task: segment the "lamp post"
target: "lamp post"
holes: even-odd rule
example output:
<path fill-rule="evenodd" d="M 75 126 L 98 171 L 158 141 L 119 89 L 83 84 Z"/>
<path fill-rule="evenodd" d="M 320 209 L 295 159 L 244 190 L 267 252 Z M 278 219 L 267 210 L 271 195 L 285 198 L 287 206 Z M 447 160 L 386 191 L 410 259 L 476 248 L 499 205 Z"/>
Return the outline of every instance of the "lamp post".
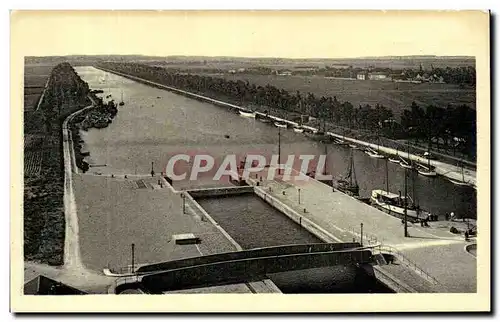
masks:
<path fill-rule="evenodd" d="M 183 208 L 183 214 L 185 214 L 185 197 L 184 193 L 181 193 L 181 197 L 183 201 L 183 205 L 182 210 Z"/>
<path fill-rule="evenodd" d="M 300 205 L 301 201 L 301 190 L 302 189 L 298 188 L 298 202 Z"/>

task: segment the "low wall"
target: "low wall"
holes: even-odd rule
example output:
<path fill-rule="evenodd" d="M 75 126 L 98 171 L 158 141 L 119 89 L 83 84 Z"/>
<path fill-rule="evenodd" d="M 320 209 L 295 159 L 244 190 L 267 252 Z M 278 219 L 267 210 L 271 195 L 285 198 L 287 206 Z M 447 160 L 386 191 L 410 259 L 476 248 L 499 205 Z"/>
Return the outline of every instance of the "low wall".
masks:
<path fill-rule="evenodd" d="M 174 261 L 165 262 L 142 266 L 137 269 L 135 273 L 142 273 L 166 270 L 171 270 L 185 267 L 201 265 L 226 261 L 272 256 L 278 256 L 296 254 L 321 252 L 341 250 L 357 248 L 361 246 L 359 243 L 326 243 L 324 244 L 314 244 L 292 245 L 269 247 L 233 252 L 210 255 L 200 257 L 183 259 Z"/>
<path fill-rule="evenodd" d="M 172 290 L 213 284 L 230 282 L 235 283 L 243 281 L 254 280 L 260 279 L 267 274 L 295 270 L 301 270 L 310 268 L 325 267 L 343 265 L 352 265 L 369 262 L 371 258 L 371 251 L 349 251 L 342 251 L 298 254 L 264 257 L 230 261 L 216 263 L 184 268 L 150 275 L 146 275 L 141 278 L 142 285 L 153 293 L 160 293 L 166 290 Z"/>
<path fill-rule="evenodd" d="M 238 195 L 249 193 L 253 193 L 253 187 L 249 186 L 238 186 L 234 187 L 211 188 L 205 189 L 198 189 L 186 190 L 192 197 L 196 199 L 200 198 L 211 197 L 223 196 Z"/>

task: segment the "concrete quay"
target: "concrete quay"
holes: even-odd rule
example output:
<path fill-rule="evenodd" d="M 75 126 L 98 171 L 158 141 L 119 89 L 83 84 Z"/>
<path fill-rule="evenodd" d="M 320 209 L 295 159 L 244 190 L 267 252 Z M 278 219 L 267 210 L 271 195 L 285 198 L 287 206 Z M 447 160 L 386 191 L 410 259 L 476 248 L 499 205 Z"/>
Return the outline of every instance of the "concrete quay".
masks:
<path fill-rule="evenodd" d="M 134 80 L 145 84 L 170 91 L 191 98 L 204 101 L 218 106 L 241 110 L 243 107 L 221 101 L 204 96 L 154 82 L 138 77 L 100 67 L 95 68 Z M 377 149 L 385 154 L 394 156 L 403 154 L 402 155 L 406 158 L 422 163 L 427 164 L 427 159 L 421 157 L 413 154 L 406 154 L 391 148 L 374 144 L 348 137 L 332 132 L 325 132 L 329 135 L 356 144 L 366 147 Z M 434 160 L 429 161 L 435 168 L 436 173 L 442 176 L 459 181 L 462 181 L 462 170 L 460 167 L 450 164 Z M 477 188 L 477 179 L 476 171 L 464 169 L 464 181 L 474 188 Z M 290 126 L 297 126 L 298 123 L 270 115 L 266 115 L 275 121 L 285 122 Z M 305 128 L 315 131 L 319 129 L 309 126 L 302 126 Z M 261 116 L 266 116 L 260 112 L 255 112 Z"/>
<path fill-rule="evenodd" d="M 402 265 L 386 265 L 377 267 L 376 271 L 394 281 L 408 291 L 413 292 L 476 292 L 476 258 L 465 251 L 465 247 L 474 242 L 466 242 L 462 235 L 455 235 L 442 228 L 447 223 L 431 222 L 430 227 L 426 228 L 408 223 L 409 238 L 404 236 L 404 226 L 400 220 L 356 199 L 337 191 L 333 191 L 330 187 L 311 178 L 305 182 L 297 183 L 282 180 L 278 177 L 273 180 L 266 180 L 267 171 L 258 174 L 263 177 L 262 181 L 249 178 L 248 183 L 254 185 L 256 194 L 325 241 L 349 242 L 361 240 L 361 224 L 363 224 L 363 245 L 373 245 L 375 250 L 394 254 Z"/>

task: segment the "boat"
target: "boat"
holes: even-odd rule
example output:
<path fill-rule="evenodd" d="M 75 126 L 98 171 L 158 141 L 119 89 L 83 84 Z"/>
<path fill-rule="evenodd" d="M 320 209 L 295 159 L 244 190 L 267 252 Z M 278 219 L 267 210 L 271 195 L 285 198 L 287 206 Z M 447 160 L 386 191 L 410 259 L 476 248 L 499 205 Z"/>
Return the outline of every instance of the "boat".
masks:
<path fill-rule="evenodd" d="M 244 117 L 246 117 L 255 118 L 256 113 L 250 110 L 243 109 L 239 109 L 239 114 Z"/>
<path fill-rule="evenodd" d="M 385 158 L 385 156 L 370 148 L 367 148 L 365 151 L 365 153 L 369 155 L 369 156 L 373 158 L 377 158 L 380 159 Z"/>
<path fill-rule="evenodd" d="M 400 157 L 400 165 L 404 168 L 408 169 L 412 169 L 414 168 L 411 160 L 409 161 L 405 159 L 400 156 L 399 159 Z"/>
<path fill-rule="evenodd" d="M 399 165 L 400 161 L 399 159 L 392 158 L 388 158 L 389 161 L 393 163 L 398 163 Z"/>
<path fill-rule="evenodd" d="M 456 185 L 461 186 L 467 186 L 471 184 L 465 181 L 464 170 L 463 164 L 461 164 L 461 170 L 462 178 L 461 180 L 451 179 L 453 178 L 448 178 L 449 181 Z"/>
<path fill-rule="evenodd" d="M 349 144 L 345 141 L 341 139 L 336 138 L 335 140 L 334 138 L 334 141 L 337 145 L 342 146 L 349 146 Z"/>
<path fill-rule="evenodd" d="M 398 163 L 399 165 L 400 161 L 399 156 L 399 152 L 397 148 L 396 150 L 396 158 L 393 158 L 389 157 L 388 160 L 393 163 Z"/>
<path fill-rule="evenodd" d="M 274 124 L 276 127 L 283 128 L 287 128 L 288 126 L 286 122 L 280 121 L 276 121 L 278 122 L 274 122 Z"/>
<path fill-rule="evenodd" d="M 433 177 L 437 176 L 437 174 L 433 167 L 428 167 L 424 165 L 417 163 L 416 164 L 416 169 L 419 174 L 426 176 Z"/>
<path fill-rule="evenodd" d="M 409 197 L 402 196 L 399 194 L 392 193 L 381 189 L 372 190 L 370 199 L 370 203 L 377 208 L 389 214 L 399 218 L 404 218 L 406 207 L 406 216 L 409 221 L 417 221 L 426 218 L 429 213 L 420 209 L 419 207 L 414 204 L 413 200 Z"/>
<path fill-rule="evenodd" d="M 303 128 L 299 126 L 300 127 L 295 127 L 293 128 L 294 132 L 298 133 L 302 133 L 304 132 L 304 128 Z"/>
<path fill-rule="evenodd" d="M 357 182 L 355 173 L 354 164 L 353 153 L 351 150 L 349 166 L 348 165 L 347 174 L 342 178 L 336 180 L 335 188 L 342 192 L 355 197 L 359 197 L 359 186 Z"/>
<path fill-rule="evenodd" d="M 123 89 L 121 92 L 121 100 L 118 105 L 121 106 L 125 105 L 124 104 L 123 97 Z"/>
<path fill-rule="evenodd" d="M 353 144 L 349 144 L 349 147 L 354 150 L 360 149 L 357 147 L 359 146 L 357 146 Z"/>
<path fill-rule="evenodd" d="M 432 177 L 438 176 L 435 170 L 435 167 L 430 164 L 430 158 L 428 158 L 427 161 L 427 165 L 422 164 L 417 162 L 415 163 L 417 172 L 422 175 Z"/>

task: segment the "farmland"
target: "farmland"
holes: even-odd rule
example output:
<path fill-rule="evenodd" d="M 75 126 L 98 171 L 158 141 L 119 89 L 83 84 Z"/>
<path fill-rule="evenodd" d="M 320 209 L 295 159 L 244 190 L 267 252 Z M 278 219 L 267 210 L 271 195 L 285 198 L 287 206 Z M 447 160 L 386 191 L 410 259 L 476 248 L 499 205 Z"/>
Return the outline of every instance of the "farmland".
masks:
<path fill-rule="evenodd" d="M 400 116 L 402 108 L 408 108 L 413 100 L 422 107 L 432 104 L 446 108 L 448 104 L 455 105 L 465 104 L 475 109 L 476 96 L 474 87 L 461 88 L 457 85 L 430 83 L 415 84 L 411 83 L 399 83 L 387 81 L 370 81 L 337 79 L 314 76 L 284 76 L 274 75 L 226 74 L 215 76 L 234 81 L 241 80 L 260 86 L 271 85 L 292 92 L 312 93 L 317 97 L 326 96 L 336 96 L 339 101 L 350 101 L 355 107 L 367 104 L 373 105 L 380 104 L 390 108 L 396 117 Z"/>
<path fill-rule="evenodd" d="M 63 184 L 63 166 L 61 124 L 63 119 L 72 112 L 90 104 L 87 95 L 89 90 L 88 85 L 81 80 L 68 63 L 55 66 L 51 65 L 25 65 L 24 102 L 24 212 L 24 260 L 38 261 L 54 265 L 60 265 L 63 261 L 64 231 Z M 39 108 L 35 109 L 49 76 L 51 80 Z M 68 90 L 61 91 L 62 87 Z"/>
<path fill-rule="evenodd" d="M 24 111 L 30 111 L 36 108 L 40 97 L 43 91 L 49 76 L 54 65 L 46 64 L 31 64 L 29 65 L 25 65 L 24 72 Z"/>

